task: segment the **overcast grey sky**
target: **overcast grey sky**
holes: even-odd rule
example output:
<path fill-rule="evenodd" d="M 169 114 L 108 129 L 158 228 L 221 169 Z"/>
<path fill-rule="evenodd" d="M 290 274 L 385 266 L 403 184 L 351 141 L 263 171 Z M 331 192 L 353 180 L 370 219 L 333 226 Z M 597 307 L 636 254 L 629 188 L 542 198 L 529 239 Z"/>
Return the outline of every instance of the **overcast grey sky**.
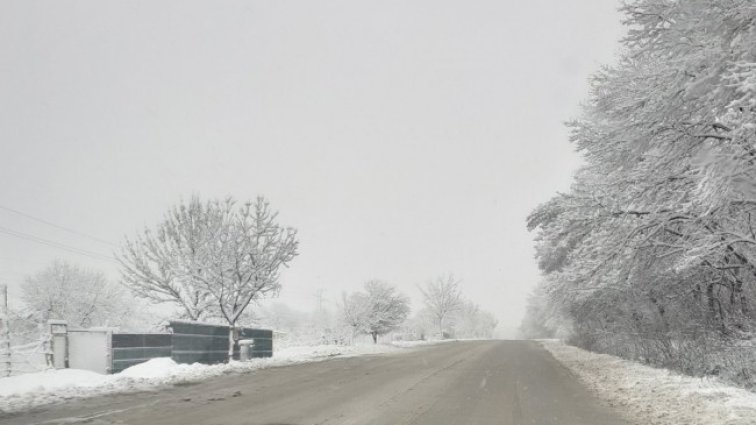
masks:
<path fill-rule="evenodd" d="M 578 161 L 562 123 L 576 114 L 579 102 L 587 96 L 587 77 L 602 63 L 611 62 L 621 31 L 616 1 L 597 0 L 453 1 L 448 0 L 332 1 L 70 1 L 0 0 L 0 207 L 11 208 L 114 244 L 143 226 L 156 224 L 165 210 L 182 197 L 269 197 L 284 223 L 300 229 L 301 254 L 284 273 L 282 299 L 297 308 L 311 308 L 315 289 L 324 288 L 331 299 L 373 277 L 391 281 L 416 298 L 415 285 L 441 273 L 453 272 L 463 280 L 465 294 L 498 316 L 505 329 L 518 326 L 527 294 L 539 277 L 533 258 L 532 237 L 525 229 L 525 217 L 533 207 L 567 186 Z M 77 236 L 0 208 L 0 277 L 17 296 L 22 278 L 59 257 L 118 276 L 115 263 L 22 239 L 28 235 L 101 255 L 112 255 L 112 245 Z"/>

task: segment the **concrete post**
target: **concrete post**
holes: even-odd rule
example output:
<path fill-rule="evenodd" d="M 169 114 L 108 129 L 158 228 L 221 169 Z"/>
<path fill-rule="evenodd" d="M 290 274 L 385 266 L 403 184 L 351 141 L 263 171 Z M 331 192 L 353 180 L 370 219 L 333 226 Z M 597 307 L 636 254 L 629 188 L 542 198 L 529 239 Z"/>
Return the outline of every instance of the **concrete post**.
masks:
<path fill-rule="evenodd" d="M 113 340 L 113 329 L 108 329 L 106 337 L 106 348 L 105 346 L 106 352 L 106 374 L 111 374 L 113 370 L 113 348 L 112 344 Z"/>
<path fill-rule="evenodd" d="M 68 349 L 67 326 L 67 322 L 62 320 L 49 320 L 48 322 L 51 336 L 52 336 L 52 342 L 53 366 L 58 369 L 68 368 Z"/>
<path fill-rule="evenodd" d="M 254 351 L 254 339 L 247 339 L 245 340 L 240 340 L 238 341 L 240 349 L 240 353 L 239 358 L 240 361 L 246 361 L 251 359 Z"/>

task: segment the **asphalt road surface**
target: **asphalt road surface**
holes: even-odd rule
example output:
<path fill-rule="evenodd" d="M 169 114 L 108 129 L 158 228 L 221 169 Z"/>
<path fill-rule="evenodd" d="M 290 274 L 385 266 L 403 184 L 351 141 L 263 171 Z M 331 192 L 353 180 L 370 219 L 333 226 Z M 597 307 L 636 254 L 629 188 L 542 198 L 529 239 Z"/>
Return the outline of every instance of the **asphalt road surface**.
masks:
<path fill-rule="evenodd" d="M 166 388 L 157 391 L 86 399 L 48 407 L 0 419 L 2 425 L 37 424 L 76 424 L 191 425 L 195 424 L 264 425 L 472 425 L 495 424 L 518 425 L 628 425 L 592 397 L 571 374 L 534 341 L 476 341 L 472 342 L 452 342 L 419 348 L 396 354 L 331 359 L 327 361 L 261 370 L 241 375 L 225 376 L 195 384 Z"/>

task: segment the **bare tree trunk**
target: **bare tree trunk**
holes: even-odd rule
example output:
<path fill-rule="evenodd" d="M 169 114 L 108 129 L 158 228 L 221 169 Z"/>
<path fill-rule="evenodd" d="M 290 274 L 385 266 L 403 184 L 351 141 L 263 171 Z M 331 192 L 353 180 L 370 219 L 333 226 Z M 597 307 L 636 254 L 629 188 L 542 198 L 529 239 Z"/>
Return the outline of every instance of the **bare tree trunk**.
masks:
<path fill-rule="evenodd" d="M 234 361 L 233 360 L 235 344 L 235 328 L 236 330 L 235 324 L 230 324 L 229 327 L 229 335 L 228 342 L 229 340 L 228 355 L 228 362 Z"/>
<path fill-rule="evenodd" d="M 742 280 L 738 279 L 735 287 L 735 291 L 737 298 L 736 302 L 738 302 L 741 314 L 745 317 L 749 315 L 749 310 L 747 302 L 747 298 L 743 290 L 744 285 Z"/>
<path fill-rule="evenodd" d="M 377 332 L 373 332 L 371 333 L 374 344 L 377 344 L 377 338 L 378 334 Z"/>
<path fill-rule="evenodd" d="M 717 316 L 717 313 L 715 305 L 714 288 L 714 283 L 709 283 L 706 288 L 707 304 L 709 312 L 711 317 L 716 320 Z"/>

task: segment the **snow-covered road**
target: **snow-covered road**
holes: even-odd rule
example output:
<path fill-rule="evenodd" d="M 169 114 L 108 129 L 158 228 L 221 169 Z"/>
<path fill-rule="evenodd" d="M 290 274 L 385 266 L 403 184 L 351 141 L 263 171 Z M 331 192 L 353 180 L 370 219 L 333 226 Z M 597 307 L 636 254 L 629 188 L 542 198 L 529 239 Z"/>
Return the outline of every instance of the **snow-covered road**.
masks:
<path fill-rule="evenodd" d="M 591 353 L 553 341 L 529 342 L 464 341 L 407 350 L 396 346 L 320 347 L 294 347 L 279 351 L 277 358 L 215 366 L 179 365 L 162 358 L 112 376 L 69 370 L 0 380 L 0 422 L 10 425 L 90 422 L 100 424 L 202 424 L 206 423 L 243 424 L 293 423 L 366 424 L 514 424 L 527 423 L 568 425 L 572 424 L 703 425 L 756 425 L 756 394 L 710 379 L 692 378 L 604 355 Z"/>
<path fill-rule="evenodd" d="M 624 425 L 628 423 L 594 398 L 578 380 L 537 343 L 521 341 L 467 341 L 442 344 L 384 354 L 348 357 L 276 368 L 261 369 L 248 373 L 225 374 L 212 379 L 183 383 L 155 391 L 90 398 L 0 417 L 4 425 L 55 424 L 85 422 L 99 424 L 182 424 L 306 424 L 399 425 L 403 424 L 430 425 L 536 424 L 543 425 Z"/>

